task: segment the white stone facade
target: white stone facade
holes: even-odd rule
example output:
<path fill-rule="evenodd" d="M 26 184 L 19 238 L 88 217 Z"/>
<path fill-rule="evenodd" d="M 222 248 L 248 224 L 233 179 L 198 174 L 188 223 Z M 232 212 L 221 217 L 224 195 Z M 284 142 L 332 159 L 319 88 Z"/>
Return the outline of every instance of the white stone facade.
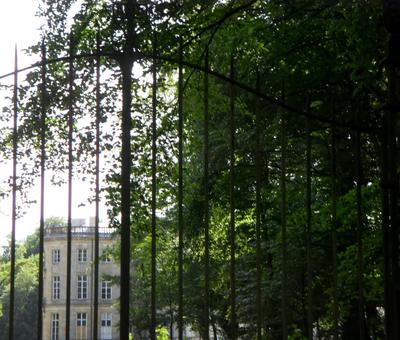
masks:
<path fill-rule="evenodd" d="M 93 330 L 94 278 L 94 227 L 72 227 L 71 268 L 71 291 L 70 340 L 92 339 Z M 44 240 L 44 286 L 43 321 L 43 340 L 65 340 L 65 335 L 67 252 L 67 231 L 65 227 L 46 229 Z M 119 285 L 113 284 L 111 280 L 112 276 L 119 276 L 119 264 L 115 263 L 106 253 L 108 248 L 115 242 L 116 236 L 112 235 L 108 229 L 101 228 L 99 235 L 99 252 L 100 256 L 99 265 L 98 331 L 99 339 L 115 340 L 119 338 L 119 333 L 117 327 L 119 320 L 119 313 L 117 304 L 120 294 Z"/>

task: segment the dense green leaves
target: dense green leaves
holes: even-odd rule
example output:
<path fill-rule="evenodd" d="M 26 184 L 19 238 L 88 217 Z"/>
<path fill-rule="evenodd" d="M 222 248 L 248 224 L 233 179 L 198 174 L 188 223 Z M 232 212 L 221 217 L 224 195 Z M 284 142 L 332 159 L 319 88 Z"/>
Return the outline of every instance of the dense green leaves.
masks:
<path fill-rule="evenodd" d="M 102 53 L 112 54 L 113 58 L 102 57 L 102 138 L 101 145 L 106 181 L 104 188 L 109 208 L 110 225 L 118 227 L 120 207 L 120 69 L 118 63 L 121 53 L 128 49 L 145 58 L 135 59 L 133 92 L 131 141 L 132 155 L 131 185 L 132 231 L 131 323 L 137 338 L 146 338 L 150 327 L 151 109 L 150 59 L 154 34 L 158 42 L 157 118 L 157 322 L 173 333 L 178 311 L 177 240 L 178 143 L 177 138 L 177 63 L 179 36 L 183 41 L 185 62 L 203 66 L 205 49 L 209 48 L 211 69 L 224 75 L 229 75 L 230 60 L 233 54 L 236 80 L 273 99 L 261 99 L 235 86 L 235 196 L 237 329 L 242 339 L 251 339 L 256 337 L 256 156 L 256 110 L 260 110 L 262 171 L 261 196 L 262 326 L 264 339 L 279 339 L 282 335 L 281 313 L 282 281 L 281 187 L 279 182 L 281 169 L 280 121 L 284 113 L 287 120 L 287 250 L 288 324 L 290 339 L 307 338 L 306 235 L 306 160 L 305 112 L 311 114 L 311 219 L 312 317 L 313 330 L 321 339 L 334 335 L 334 307 L 339 306 L 340 336 L 344 339 L 359 338 L 357 307 L 359 296 L 356 183 L 355 118 L 359 113 L 362 145 L 362 252 L 365 330 L 369 338 L 383 338 L 382 245 L 380 199 L 380 142 L 378 132 L 386 85 L 380 65 L 384 55 L 385 39 L 382 24 L 380 1 L 247 1 L 135 1 L 134 46 L 126 46 L 126 19 L 123 3 L 107 1 L 83 1 L 81 10 L 72 20 L 72 37 L 76 54 L 93 53 L 98 29 Z M 204 74 L 185 66 L 184 119 L 184 323 L 204 335 L 203 301 L 204 279 L 204 179 L 203 167 Z M 210 76 L 209 87 L 210 137 L 209 141 L 210 252 L 211 334 L 231 339 L 229 253 L 229 105 L 230 83 Z M 80 58 L 75 61 L 74 125 L 77 178 L 92 180 L 94 148 L 93 113 L 95 105 L 92 58 Z M 66 151 L 62 144 L 66 136 L 65 113 L 68 107 L 66 63 L 58 62 L 48 66 L 48 168 L 56 172 L 66 168 Z M 37 148 L 39 100 L 39 75 L 33 71 L 21 92 L 23 116 L 21 127 L 21 159 L 30 159 Z M 48 19 L 44 34 L 49 59 L 68 54 L 67 12 L 71 2 L 48 3 L 42 14 Z M 333 268 L 331 172 L 331 119 L 336 125 L 337 162 L 337 274 L 338 294 L 335 302 Z M 1 145 L 7 154 L 9 136 L 3 136 Z M 31 52 L 39 52 L 38 45 Z"/>
<path fill-rule="evenodd" d="M 15 306 L 14 323 L 19 326 L 14 330 L 15 339 L 26 339 L 32 337 L 32 330 L 37 328 L 37 309 L 38 297 L 37 293 L 38 285 L 38 262 L 39 258 L 38 251 L 38 232 L 28 237 L 26 241 L 17 245 L 16 254 L 15 298 Z M 9 246 L 3 248 L 3 253 L 0 259 L 0 324 L 1 331 L 0 339 L 8 339 L 9 315 L 9 304 L 10 300 L 9 289 L 9 277 L 10 269 Z"/>

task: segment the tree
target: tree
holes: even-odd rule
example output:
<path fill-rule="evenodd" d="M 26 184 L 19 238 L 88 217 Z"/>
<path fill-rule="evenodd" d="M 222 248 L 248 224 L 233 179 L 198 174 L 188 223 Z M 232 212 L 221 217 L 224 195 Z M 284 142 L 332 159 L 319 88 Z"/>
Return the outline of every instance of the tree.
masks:
<path fill-rule="evenodd" d="M 184 192 L 184 320 L 206 337 L 211 326 L 214 336 L 251 338 L 257 336 L 257 291 L 261 292 L 263 336 L 272 338 L 308 336 L 315 331 L 319 337 L 366 338 L 383 337 L 383 319 L 379 312 L 383 306 L 383 282 L 380 191 L 381 108 L 385 101 L 386 80 L 377 66 L 383 58 L 385 45 L 380 2 L 344 1 L 252 1 L 244 2 L 203 1 L 199 2 L 134 2 L 136 15 L 133 24 L 122 2 L 83 2 L 81 11 L 74 17 L 71 36 L 65 31 L 69 0 L 48 4 L 40 13 L 48 20 L 44 37 L 48 58 L 57 58 L 71 41 L 74 54 L 93 54 L 97 34 L 100 38 L 100 51 L 115 58 L 102 57 L 101 116 L 102 127 L 101 152 L 105 160 L 106 188 L 111 225 L 120 227 L 121 193 L 120 154 L 116 151 L 121 148 L 119 94 L 122 87 L 118 62 L 126 46 L 128 25 L 134 25 L 133 48 L 139 58 L 135 61 L 141 77 L 132 83 L 131 178 L 131 227 L 133 259 L 131 321 L 137 336 L 147 337 L 152 326 L 150 318 L 152 181 L 151 160 L 152 122 L 152 83 L 148 76 L 152 66 L 154 35 L 157 43 L 157 152 L 157 324 L 168 326 L 170 333 L 178 312 L 177 281 L 178 190 L 177 89 L 177 63 L 181 36 L 184 49 Z M 81 179 L 93 179 L 95 83 L 93 59 L 80 57 L 74 64 L 73 108 L 74 112 L 74 164 Z M 70 102 L 66 92 L 68 70 L 62 61 L 49 64 L 47 86 L 50 93 L 47 103 L 48 169 L 63 171 L 67 163 L 67 152 L 60 146 L 66 134 L 65 113 Z M 21 127 L 21 153 L 31 157 L 39 132 L 37 121 L 40 104 L 37 98 L 40 79 L 37 72 L 32 72 L 20 94 L 24 118 Z M 205 205 L 209 204 L 210 268 L 210 320 L 204 320 Z M 207 50 L 211 71 L 226 77 L 208 77 L 207 98 L 210 120 L 208 128 L 208 181 L 204 172 L 205 76 L 201 71 Z M 230 231 L 232 203 L 235 220 L 235 270 L 232 274 Z M 234 110 L 234 187 L 230 190 L 232 170 L 230 114 Z M 236 283 L 236 300 L 231 297 L 232 276 Z M 229 73 L 234 77 L 234 89 L 226 78 Z M 311 186 L 307 185 L 307 169 L 311 170 Z M 260 219 L 260 234 L 257 238 L 257 215 Z M 259 184 L 256 173 L 258 166 L 261 174 Z M 31 50 L 38 53 L 39 43 Z M 6 135 L 1 145 L 8 145 Z"/>
<path fill-rule="evenodd" d="M 50 228 L 65 227 L 66 225 L 66 223 L 65 218 L 61 217 L 53 217 L 46 218 L 44 222 L 44 227 L 45 229 Z"/>
<path fill-rule="evenodd" d="M 15 297 L 15 307 L 14 321 L 17 326 L 15 330 L 15 339 L 24 339 L 32 337 L 32 330 L 36 328 L 37 323 L 38 285 L 38 239 L 36 234 L 29 235 L 26 241 L 17 245 L 16 258 Z M 10 261 L 8 257 L 3 256 L 1 259 L 0 284 L 0 304 L 1 308 L 0 327 L 3 330 L 0 335 L 0 339 L 8 339 L 9 315 L 9 281 Z"/>

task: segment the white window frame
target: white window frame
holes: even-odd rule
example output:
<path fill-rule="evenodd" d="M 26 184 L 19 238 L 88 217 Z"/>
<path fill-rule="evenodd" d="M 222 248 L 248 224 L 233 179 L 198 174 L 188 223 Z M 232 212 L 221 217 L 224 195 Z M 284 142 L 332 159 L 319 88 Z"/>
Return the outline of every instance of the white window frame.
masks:
<path fill-rule="evenodd" d="M 87 262 L 87 249 L 85 248 L 79 248 L 78 251 L 78 261 L 79 263 L 83 263 Z"/>
<path fill-rule="evenodd" d="M 59 300 L 60 298 L 60 276 L 58 275 L 54 275 L 52 279 L 52 300 Z"/>
<path fill-rule="evenodd" d="M 60 258 L 61 260 L 60 253 L 60 249 L 53 249 L 52 252 L 52 262 L 53 264 L 57 264 L 60 263 Z"/>
<path fill-rule="evenodd" d="M 76 338 L 79 339 L 87 339 L 88 320 L 86 312 L 78 312 L 76 318 Z M 78 329 L 80 332 L 80 334 L 78 334 Z M 84 334 L 82 334 L 82 331 L 84 331 Z"/>
<path fill-rule="evenodd" d="M 82 300 L 83 300 L 87 299 L 88 293 L 88 279 L 87 275 L 78 275 L 77 286 L 77 299 Z"/>
<path fill-rule="evenodd" d="M 59 314 L 57 313 L 52 313 L 51 326 L 51 340 L 59 340 Z"/>
<path fill-rule="evenodd" d="M 112 339 L 112 313 L 110 313 L 104 312 L 106 313 L 101 313 L 100 330 L 100 339 L 104 340 L 108 340 Z"/>
<path fill-rule="evenodd" d="M 87 326 L 87 313 L 85 312 L 78 312 L 77 315 L 77 319 L 76 319 L 77 321 L 76 325 L 79 326 Z"/>
<path fill-rule="evenodd" d="M 112 288 L 111 281 L 103 280 L 101 282 L 101 296 L 102 300 L 111 300 L 112 298 Z"/>

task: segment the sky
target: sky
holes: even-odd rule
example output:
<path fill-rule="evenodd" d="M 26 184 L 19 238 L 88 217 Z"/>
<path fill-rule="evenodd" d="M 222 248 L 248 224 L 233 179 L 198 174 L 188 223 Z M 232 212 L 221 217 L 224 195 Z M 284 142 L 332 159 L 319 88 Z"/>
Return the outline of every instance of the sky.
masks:
<path fill-rule="evenodd" d="M 16 43 L 20 52 L 25 48 L 28 47 L 31 42 L 36 40 L 40 37 L 38 29 L 40 26 L 40 19 L 35 17 L 36 8 L 38 4 L 38 0 L 0 0 L 0 44 L 1 48 L 0 59 L 0 74 L 4 74 L 13 70 L 14 56 L 14 47 Z M 25 65 L 33 61 L 20 53 L 20 63 Z"/>
<path fill-rule="evenodd" d="M 27 66 L 38 61 L 38 59 L 26 56 L 23 52 L 31 43 L 40 40 L 39 28 L 41 24 L 40 20 L 35 16 L 39 0 L 0 0 L 0 44 L 1 48 L 0 59 L 0 75 L 12 72 L 14 68 L 14 52 L 15 44 L 17 44 L 19 68 Z M 45 217 L 58 216 L 66 218 L 67 214 L 67 206 L 68 196 L 66 186 L 58 187 L 52 186 L 48 180 L 51 174 L 47 174 L 45 188 Z M 39 204 L 32 204 L 24 207 L 25 215 L 17 220 L 16 225 L 16 236 L 17 240 L 23 240 L 27 235 L 32 234 L 39 225 Z M 88 221 L 90 216 L 94 216 L 94 206 L 78 207 L 89 193 L 89 184 L 74 181 L 73 184 L 73 218 L 84 218 Z M 0 246 L 7 244 L 7 237 L 11 232 L 11 197 L 0 199 Z M 12 173 L 11 162 L 0 164 L 0 175 L 1 179 L 10 177 Z M 32 200 L 39 201 L 40 197 L 39 186 L 39 180 L 31 190 L 29 190 L 29 195 Z M 0 106 L 2 107 L 6 102 L 4 98 L 5 93 L 0 93 Z M 0 80 L 2 84 L 8 81 L 12 81 L 12 76 L 7 80 Z M 105 209 L 102 209 L 101 219 L 105 218 Z M 20 79 L 24 78 L 21 74 Z"/>
<path fill-rule="evenodd" d="M 0 76 L 14 70 L 14 55 L 15 45 L 17 45 L 17 49 L 19 56 L 19 65 L 29 65 L 37 60 L 26 56 L 21 52 L 31 43 L 37 40 L 40 36 L 38 29 L 40 25 L 39 19 L 35 17 L 35 14 L 38 3 L 36 0 L 0 0 L 0 44 L 1 48 L 0 59 Z M 11 231 L 11 203 L 9 198 L 0 199 L 0 246 L 6 245 L 7 240 L 7 236 Z M 27 219 L 21 220 L 16 223 L 18 228 L 17 235 L 17 239 L 23 239 L 37 227 L 37 223 L 31 216 Z M 10 163 L 0 165 L 0 176 L 4 178 L 10 176 Z M 0 101 L 2 107 L 6 103 L 3 98 L 4 94 L 2 91 Z M 0 81 L 3 84 L 11 80 L 12 78 Z M 21 222 L 29 226 L 25 228 L 21 228 Z"/>

